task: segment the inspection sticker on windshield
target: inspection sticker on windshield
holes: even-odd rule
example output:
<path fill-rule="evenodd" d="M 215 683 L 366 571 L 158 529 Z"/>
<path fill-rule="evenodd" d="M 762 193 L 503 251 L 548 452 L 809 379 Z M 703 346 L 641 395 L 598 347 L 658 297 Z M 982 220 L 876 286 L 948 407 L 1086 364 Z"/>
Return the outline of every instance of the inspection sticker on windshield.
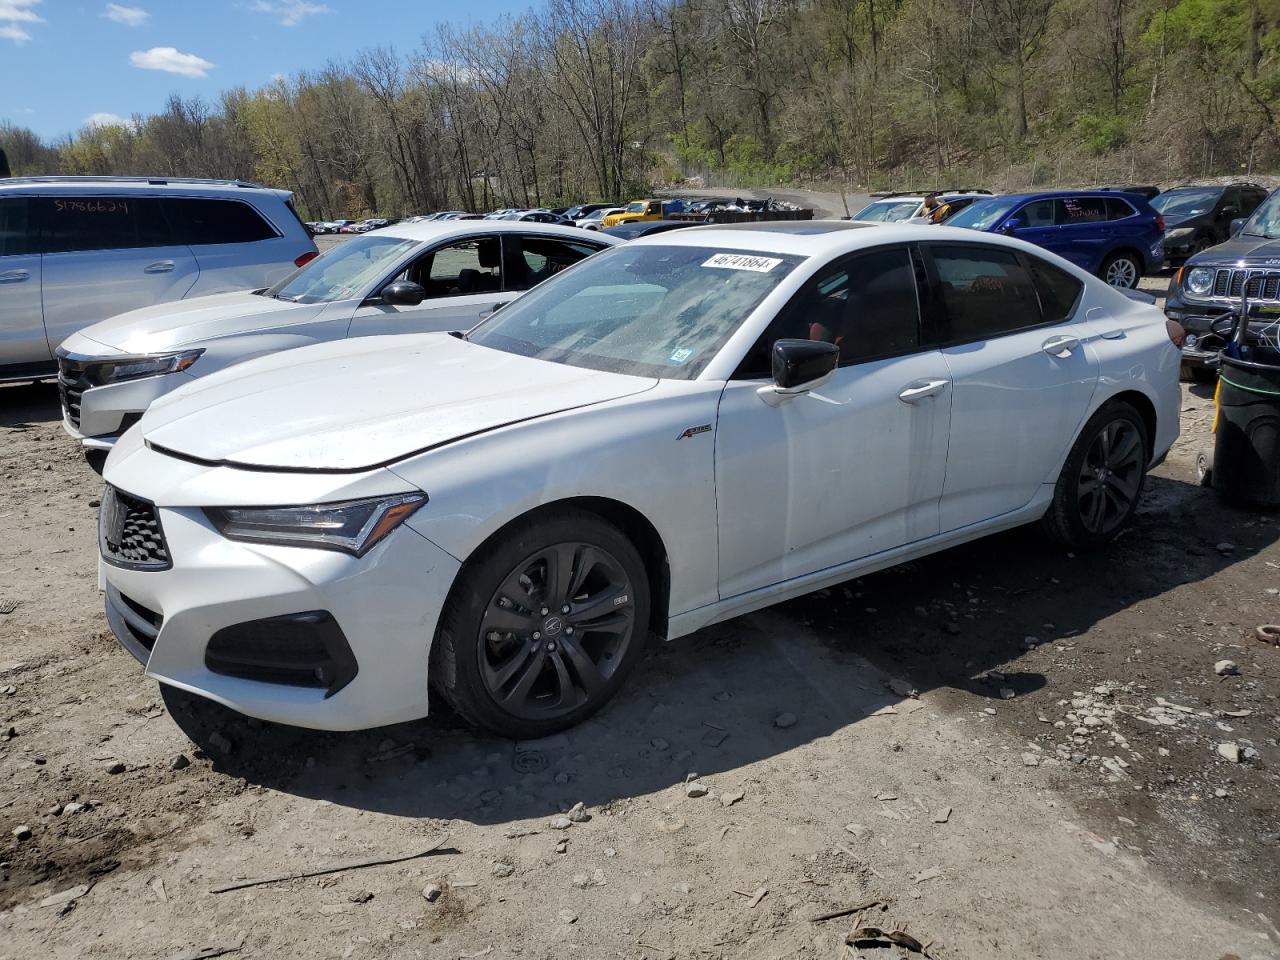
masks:
<path fill-rule="evenodd" d="M 769 272 L 783 262 L 781 259 L 743 254 L 719 253 L 714 255 L 702 264 L 702 267 L 742 270 L 764 273 Z"/>

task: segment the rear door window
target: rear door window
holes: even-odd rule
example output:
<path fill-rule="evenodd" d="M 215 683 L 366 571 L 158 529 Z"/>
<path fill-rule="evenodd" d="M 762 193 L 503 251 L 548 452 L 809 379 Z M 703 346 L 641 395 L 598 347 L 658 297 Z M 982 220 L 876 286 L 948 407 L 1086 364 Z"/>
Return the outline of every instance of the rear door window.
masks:
<path fill-rule="evenodd" d="M 1036 286 L 1014 251 L 981 246 L 928 244 L 937 275 L 945 328 L 942 339 L 949 344 L 989 339 L 1039 325 L 1043 322 Z"/>
<path fill-rule="evenodd" d="M 515 237 L 516 262 L 507 272 L 505 290 L 524 290 L 536 285 L 596 252 L 600 249 L 590 244 L 535 236 Z"/>
<path fill-rule="evenodd" d="M 1095 197 L 1069 197 L 1062 200 L 1065 213 L 1065 223 L 1070 225 L 1106 221 L 1109 217 L 1107 207 L 1107 198 Z"/>
<path fill-rule="evenodd" d="M 278 237 L 278 233 L 252 206 L 242 201 L 192 198 L 166 198 L 164 204 L 178 242 L 194 246 L 255 242 Z"/>
<path fill-rule="evenodd" d="M 29 200 L 25 197 L 0 198 L 0 257 L 20 255 L 37 252 L 29 222 Z"/>
<path fill-rule="evenodd" d="M 152 197 L 58 196 L 38 198 L 34 201 L 43 230 L 43 246 L 47 253 L 77 252 L 168 246 L 173 242 L 160 199 Z"/>

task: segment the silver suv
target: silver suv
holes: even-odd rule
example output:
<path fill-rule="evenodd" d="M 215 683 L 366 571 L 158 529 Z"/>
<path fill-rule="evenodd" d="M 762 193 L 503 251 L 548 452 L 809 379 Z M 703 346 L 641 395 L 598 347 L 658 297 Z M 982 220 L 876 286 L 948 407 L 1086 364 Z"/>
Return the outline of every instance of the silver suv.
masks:
<path fill-rule="evenodd" d="M 98 321 L 140 307 L 212 293 L 268 287 L 317 255 L 316 245 L 293 209 L 290 192 L 237 181 L 100 177 L 37 177 L 0 179 L 0 381 L 51 377 L 56 371 L 55 350 L 67 336 Z"/>

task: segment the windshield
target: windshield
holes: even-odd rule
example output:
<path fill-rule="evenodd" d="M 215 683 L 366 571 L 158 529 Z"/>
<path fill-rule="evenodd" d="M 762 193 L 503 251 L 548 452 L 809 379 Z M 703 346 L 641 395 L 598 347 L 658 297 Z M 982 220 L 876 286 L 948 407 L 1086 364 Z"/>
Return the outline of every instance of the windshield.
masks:
<path fill-rule="evenodd" d="M 643 212 L 646 208 L 646 203 L 642 200 L 637 202 L 632 202 L 625 207 L 626 212 Z"/>
<path fill-rule="evenodd" d="M 1280 238 L 1280 191 L 1272 193 L 1253 214 L 1240 232 L 1245 235 L 1264 237 L 1268 239 Z"/>
<path fill-rule="evenodd" d="M 1195 190 L 1172 190 L 1159 195 L 1151 200 L 1151 206 L 1168 219 L 1178 218 L 1184 219 L 1210 212 L 1218 201 L 1221 191 L 1217 189 L 1199 189 Z"/>
<path fill-rule="evenodd" d="M 559 363 L 638 376 L 693 380 L 747 317 L 803 258 L 770 253 L 745 253 L 706 247 L 623 245 L 589 258 L 519 298 L 466 335 L 469 340 L 495 349 Z"/>
<path fill-rule="evenodd" d="M 1015 204 L 1005 199 L 978 200 L 946 221 L 948 226 L 963 227 L 979 230 L 988 230 L 1006 216 Z"/>
<path fill-rule="evenodd" d="M 362 295 L 368 286 L 383 275 L 390 273 L 401 259 L 419 244 L 415 241 L 387 236 L 360 235 L 326 252 L 264 292 L 265 296 L 302 303 L 319 303 L 339 301 Z"/>
<path fill-rule="evenodd" d="M 865 207 L 854 215 L 852 219 L 862 221 L 888 222 L 904 220 L 912 217 L 921 203 L 918 199 L 904 201 L 900 200 L 875 202 Z"/>

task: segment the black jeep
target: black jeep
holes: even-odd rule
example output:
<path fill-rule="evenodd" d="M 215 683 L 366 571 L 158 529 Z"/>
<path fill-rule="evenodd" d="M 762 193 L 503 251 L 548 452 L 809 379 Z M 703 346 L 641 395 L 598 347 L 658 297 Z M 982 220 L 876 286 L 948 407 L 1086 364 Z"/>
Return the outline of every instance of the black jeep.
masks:
<path fill-rule="evenodd" d="M 1273 313 L 1267 307 L 1280 308 L 1280 190 L 1271 194 L 1247 219 L 1237 218 L 1230 223 L 1230 238 L 1225 243 L 1194 253 L 1175 274 L 1170 284 L 1165 305 L 1166 316 L 1182 324 L 1187 332 L 1183 353 L 1183 371 L 1190 377 L 1204 382 L 1216 377 L 1218 357 L 1229 324 L 1228 315 L 1239 307 L 1242 296 L 1247 296 L 1250 303 L 1262 307 L 1265 314 Z M 1273 321 L 1259 319 L 1250 323 L 1260 329 Z"/>

